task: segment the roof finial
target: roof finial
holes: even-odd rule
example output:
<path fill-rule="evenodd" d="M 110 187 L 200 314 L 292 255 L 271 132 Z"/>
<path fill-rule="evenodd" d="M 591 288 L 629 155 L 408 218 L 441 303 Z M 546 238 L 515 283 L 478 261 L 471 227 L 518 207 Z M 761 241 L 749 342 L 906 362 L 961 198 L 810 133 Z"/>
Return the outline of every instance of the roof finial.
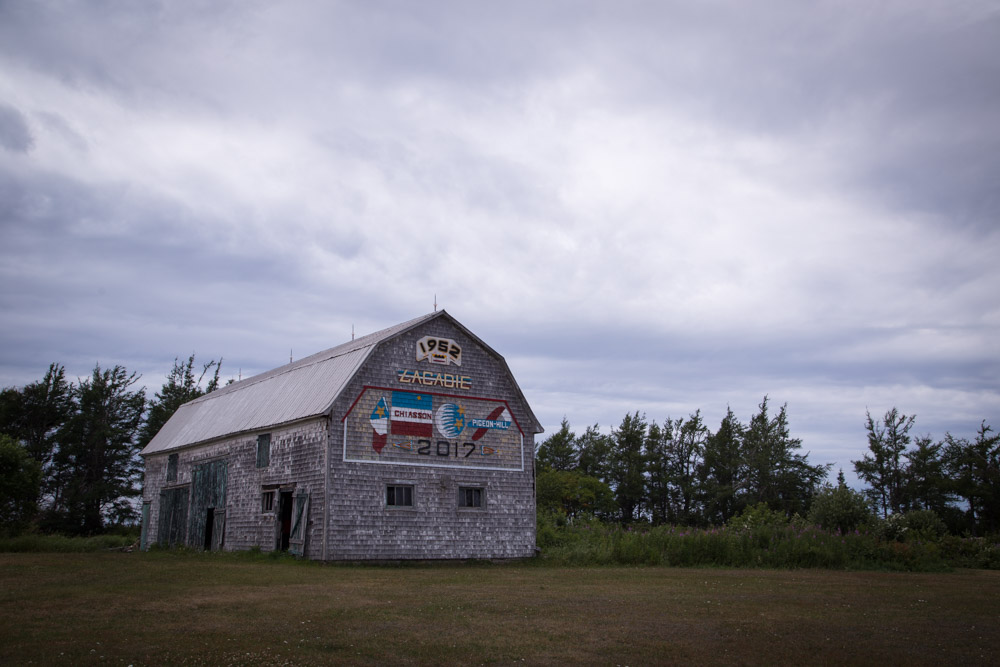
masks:
<path fill-rule="evenodd" d="M 436 292 L 434 295 L 434 312 L 438 311 L 437 310 L 437 305 Z"/>
<path fill-rule="evenodd" d="M 289 364 L 290 363 L 292 363 L 293 359 L 292 352 L 292 348 L 290 348 Z"/>
<path fill-rule="evenodd" d="M 355 339 L 355 332 L 354 325 L 352 322 L 352 335 L 351 340 L 354 341 Z"/>

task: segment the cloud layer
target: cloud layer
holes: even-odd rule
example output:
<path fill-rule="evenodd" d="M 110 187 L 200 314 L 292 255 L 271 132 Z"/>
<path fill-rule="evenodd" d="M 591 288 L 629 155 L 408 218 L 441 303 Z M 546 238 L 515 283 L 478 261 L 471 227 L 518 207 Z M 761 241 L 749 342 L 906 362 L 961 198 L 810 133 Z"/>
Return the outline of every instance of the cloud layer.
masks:
<path fill-rule="evenodd" d="M 37 380 L 51 360 L 84 375 L 95 362 L 127 364 L 156 388 L 175 356 L 225 357 L 229 373 L 252 374 L 326 347 L 430 310 L 434 299 L 505 355 L 543 423 L 552 431 L 564 414 L 576 426 L 616 424 L 627 411 L 642 410 L 657 421 L 701 408 L 712 424 L 729 404 L 746 419 L 764 394 L 788 404 L 793 429 L 816 460 L 849 467 L 864 449 L 864 410 L 880 414 L 893 405 L 916 414 L 920 432 L 971 434 L 982 418 L 1000 427 L 1000 274 L 995 257 L 1000 249 L 1000 12 L 995 2 L 901 2 L 869 7 L 775 1 L 762 3 L 361 3 L 5 3 L 0 10 L 0 368 L 4 386 Z"/>

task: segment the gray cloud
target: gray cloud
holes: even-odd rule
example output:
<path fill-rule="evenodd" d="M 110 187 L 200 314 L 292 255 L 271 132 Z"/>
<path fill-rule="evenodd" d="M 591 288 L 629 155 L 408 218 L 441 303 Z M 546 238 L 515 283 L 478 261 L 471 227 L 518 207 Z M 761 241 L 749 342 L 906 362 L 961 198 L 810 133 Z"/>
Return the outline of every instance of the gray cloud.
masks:
<path fill-rule="evenodd" d="M 0 301 L 0 385 L 36 380 L 51 360 L 84 375 L 96 361 L 127 364 L 155 387 L 175 356 L 225 357 L 228 372 L 250 374 L 346 340 L 430 310 L 434 298 L 507 357 L 542 422 L 552 431 L 564 414 L 579 429 L 596 420 L 608 427 L 636 408 L 659 420 L 701 409 L 712 424 L 729 405 L 747 419 L 764 394 L 789 405 L 793 425 L 816 455 L 843 465 L 863 447 L 864 409 L 917 411 L 920 430 L 971 432 L 982 417 L 998 423 L 998 189 L 998 15 L 990 2 L 899 2 L 870 9 L 777 0 L 752 5 L 667 2 L 433 3 L 6 3 L 0 4 L 0 97 L 13 105 L 0 111 Z"/>
<path fill-rule="evenodd" d="M 11 106 L 0 104 L 0 146 L 11 152 L 28 153 L 34 145 L 34 139 L 30 131 L 27 121 L 21 112 Z"/>

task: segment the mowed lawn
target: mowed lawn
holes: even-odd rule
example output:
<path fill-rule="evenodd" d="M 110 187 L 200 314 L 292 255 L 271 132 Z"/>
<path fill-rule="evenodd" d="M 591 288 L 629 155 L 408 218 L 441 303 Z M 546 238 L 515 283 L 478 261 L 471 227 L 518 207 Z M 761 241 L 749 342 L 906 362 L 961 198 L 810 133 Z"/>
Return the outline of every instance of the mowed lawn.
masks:
<path fill-rule="evenodd" d="M 477 664 L 487 663 L 570 664 L 998 664 L 1000 660 L 1000 571 L 965 571 L 948 574 L 640 568 L 558 568 L 535 565 L 328 566 L 229 555 L 169 554 L 5 554 L 0 554 L 0 664 L 305 664 L 328 663 Z"/>

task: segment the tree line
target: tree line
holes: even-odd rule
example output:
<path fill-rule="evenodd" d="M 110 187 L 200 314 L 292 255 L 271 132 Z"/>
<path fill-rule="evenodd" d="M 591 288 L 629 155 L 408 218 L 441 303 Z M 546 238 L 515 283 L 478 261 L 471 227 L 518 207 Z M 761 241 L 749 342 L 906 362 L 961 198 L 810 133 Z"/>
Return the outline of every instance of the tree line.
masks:
<path fill-rule="evenodd" d="M 775 411 L 766 395 L 747 423 L 740 421 L 730 408 L 714 432 L 704 422 L 699 409 L 685 418 L 668 418 L 662 425 L 637 412 L 626 414 L 619 426 L 606 435 L 597 424 L 576 435 L 564 417 L 560 429 L 542 442 L 536 450 L 536 487 L 539 512 L 562 515 L 571 520 L 584 515 L 610 521 L 693 526 L 724 525 L 745 511 L 762 506 L 786 516 L 811 516 L 835 529 L 858 525 L 864 518 L 931 510 L 955 533 L 997 532 L 1000 515 L 1000 439 L 983 420 L 974 440 L 947 435 L 937 443 L 929 436 L 911 438 L 915 418 L 892 408 L 879 420 L 866 413 L 867 450 L 853 464 L 859 479 L 868 486 L 860 493 L 848 488 L 841 470 L 835 485 L 826 481 L 832 464 L 813 464 L 802 450 L 801 440 L 790 435 L 786 403 Z"/>
<path fill-rule="evenodd" d="M 181 404 L 218 388 L 221 360 L 204 364 L 199 375 L 195 370 L 195 355 L 183 362 L 176 359 L 165 384 L 148 400 L 143 387 L 137 386 L 140 376 L 120 365 L 104 369 L 98 363 L 88 377 L 68 382 L 63 365 L 52 363 L 42 379 L 19 388 L 7 388 L 0 391 L 0 508 L 0 532 L 15 532 L 34 522 L 43 530 L 81 536 L 99 533 L 111 526 L 135 524 L 136 516 L 135 500 L 141 493 L 142 464 L 138 454 Z"/>
<path fill-rule="evenodd" d="M 846 487 L 842 471 L 835 486 L 827 482 L 831 464 L 814 464 L 790 432 L 786 404 L 775 410 L 766 395 L 746 424 L 729 409 L 716 430 L 709 429 L 698 410 L 684 418 L 650 421 L 636 410 L 606 435 L 596 423 L 577 436 L 564 418 L 559 430 L 542 442 L 536 450 L 536 493 L 539 512 L 559 513 L 570 519 L 586 515 L 609 521 L 696 526 L 724 525 L 748 509 L 762 506 L 790 517 L 835 508 L 833 522 L 843 525 L 843 517 L 875 512 L 883 517 L 915 511 L 933 511 L 955 533 L 981 534 L 1000 530 L 1000 438 L 984 420 L 972 440 L 946 434 L 943 440 L 910 436 L 916 419 L 892 408 L 879 420 L 866 413 L 867 450 L 853 464 L 859 479 L 867 485 L 861 495 Z M 140 377 L 119 365 L 106 369 L 97 364 L 89 377 L 68 382 L 63 365 L 51 364 L 41 381 L 0 391 L 0 532 L 16 531 L 34 522 L 42 530 L 72 534 L 95 534 L 110 526 L 134 524 L 142 474 L 139 453 L 180 405 L 218 388 L 222 360 L 205 363 L 197 371 L 193 354 L 183 362 L 176 359 L 166 381 L 150 400 L 137 384 Z"/>
<path fill-rule="evenodd" d="M 910 435 L 915 423 L 915 415 L 906 416 L 893 407 L 880 419 L 874 419 L 867 411 L 865 425 L 869 447 L 860 459 L 852 462 L 859 479 L 868 484 L 865 493 L 871 507 L 883 517 L 914 511 L 933 511 L 955 532 L 965 531 L 975 535 L 997 532 L 1000 528 L 1000 437 L 983 419 L 973 439 L 956 437 L 948 432 L 942 440 L 936 441 L 929 435 L 914 437 Z"/>

